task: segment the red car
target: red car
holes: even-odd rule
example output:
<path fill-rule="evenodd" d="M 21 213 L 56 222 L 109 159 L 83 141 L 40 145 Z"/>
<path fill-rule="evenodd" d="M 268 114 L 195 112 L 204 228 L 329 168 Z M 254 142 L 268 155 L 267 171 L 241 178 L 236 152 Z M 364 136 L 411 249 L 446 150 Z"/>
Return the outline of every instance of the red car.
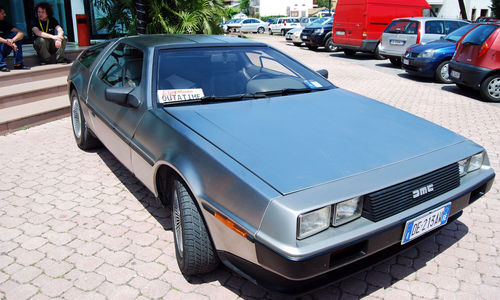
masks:
<path fill-rule="evenodd" d="M 450 63 L 449 68 L 450 79 L 454 82 L 461 88 L 470 88 L 479 89 L 482 98 L 489 101 L 500 102 L 500 23 L 481 23 L 462 38 L 457 44 L 457 48 L 455 54 Z"/>

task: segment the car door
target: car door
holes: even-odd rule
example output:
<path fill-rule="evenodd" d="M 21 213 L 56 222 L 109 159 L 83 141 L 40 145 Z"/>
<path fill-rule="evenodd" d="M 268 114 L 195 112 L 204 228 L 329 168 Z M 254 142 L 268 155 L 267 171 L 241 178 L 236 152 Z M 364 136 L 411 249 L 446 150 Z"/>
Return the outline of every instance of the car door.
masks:
<path fill-rule="evenodd" d="M 127 99 L 134 97 L 138 100 L 142 98 L 140 94 L 140 86 L 142 77 L 143 53 L 140 49 L 120 42 L 104 59 L 94 72 L 89 83 L 88 96 L 88 104 L 91 111 L 91 119 L 94 125 L 95 133 L 103 144 L 111 151 L 118 160 L 128 168 L 131 169 L 130 147 L 130 142 L 134 132 L 144 112 L 144 103 L 136 107 L 120 104 L 107 100 L 105 95 L 107 89 L 118 88 L 123 88 L 131 91 Z"/>

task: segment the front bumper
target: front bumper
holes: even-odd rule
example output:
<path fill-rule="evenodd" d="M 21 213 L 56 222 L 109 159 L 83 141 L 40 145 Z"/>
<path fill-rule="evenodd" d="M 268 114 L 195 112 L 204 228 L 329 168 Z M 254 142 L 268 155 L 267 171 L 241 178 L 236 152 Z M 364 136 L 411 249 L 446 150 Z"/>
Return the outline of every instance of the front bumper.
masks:
<path fill-rule="evenodd" d="M 295 258 L 279 253 L 256 240 L 254 242 L 258 264 L 253 263 L 227 252 L 219 252 L 220 259 L 229 267 L 253 282 L 269 289 L 291 294 L 302 293 L 321 286 L 330 284 L 364 269 L 405 249 L 417 243 L 427 236 L 432 235 L 436 230 L 430 232 L 404 245 L 400 245 L 406 221 L 451 201 L 451 208 L 448 224 L 459 217 L 463 209 L 489 191 L 494 181 L 494 172 L 488 177 L 466 190 L 453 199 L 438 203 L 391 226 L 354 240 L 350 242 L 308 257 Z"/>
<path fill-rule="evenodd" d="M 430 58 L 405 57 L 403 55 L 402 60 L 402 68 L 407 72 L 413 75 L 417 75 L 422 77 L 433 78 L 438 63 L 434 60 Z"/>
<path fill-rule="evenodd" d="M 323 47 L 324 45 L 326 33 L 315 34 L 313 33 L 307 38 L 309 39 L 302 39 L 307 45 L 319 47 Z"/>
<path fill-rule="evenodd" d="M 485 78 L 492 70 L 490 69 L 455 61 L 456 60 L 451 60 L 449 66 L 449 78 L 455 83 L 474 88 L 475 89 L 479 89 L 481 83 Z M 454 76 L 455 72 L 459 72 L 459 77 Z"/>

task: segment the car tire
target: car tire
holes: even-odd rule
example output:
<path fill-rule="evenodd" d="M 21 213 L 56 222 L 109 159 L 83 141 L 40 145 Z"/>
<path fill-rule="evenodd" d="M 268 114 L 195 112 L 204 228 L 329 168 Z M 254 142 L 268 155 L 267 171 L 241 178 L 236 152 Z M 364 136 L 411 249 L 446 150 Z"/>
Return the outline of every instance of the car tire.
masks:
<path fill-rule="evenodd" d="M 379 43 L 376 48 L 374 54 L 375 58 L 378 60 L 383 60 L 388 59 L 385 56 L 381 55 L 379 51 L 380 51 L 380 43 Z"/>
<path fill-rule="evenodd" d="M 269 29 L 269 35 L 273 35 L 273 33 L 271 29 Z"/>
<path fill-rule="evenodd" d="M 442 62 L 441 62 L 436 69 L 435 74 L 435 80 L 440 83 L 444 83 L 448 84 L 453 82 L 452 81 L 449 77 L 449 71 L 448 69 L 449 65 L 449 61 L 447 60 Z"/>
<path fill-rule="evenodd" d="M 310 50 L 316 51 L 318 47 L 317 46 L 307 45 L 307 48 Z"/>
<path fill-rule="evenodd" d="M 257 31 L 258 34 L 263 34 L 265 32 L 265 28 L 263 27 L 259 27 Z"/>
<path fill-rule="evenodd" d="M 354 50 L 348 49 L 344 49 L 343 51 L 346 56 L 349 57 L 354 57 L 356 55 L 356 51 Z"/>
<path fill-rule="evenodd" d="M 500 102 L 500 74 L 495 74 L 493 75 L 488 77 L 481 83 L 480 90 L 480 94 L 483 99 L 489 101 L 496 102 Z"/>
<path fill-rule="evenodd" d="M 286 32 L 285 29 L 282 29 L 281 32 L 281 36 L 285 36 Z"/>
<path fill-rule="evenodd" d="M 79 98 L 76 90 L 72 90 L 70 94 L 71 116 L 71 120 L 74 138 L 78 147 L 83 150 L 87 150 L 95 148 L 101 146 L 100 141 L 93 134 L 87 126 L 81 107 Z"/>
<path fill-rule="evenodd" d="M 390 58 L 389 59 L 392 65 L 399 67 L 401 66 L 401 59 L 399 58 L 392 57 Z"/>
<path fill-rule="evenodd" d="M 326 40 L 325 45 L 325 50 L 328 52 L 333 52 L 338 51 L 338 47 L 336 46 L 334 46 L 333 41 L 331 37 L 330 37 Z"/>
<path fill-rule="evenodd" d="M 191 275 L 207 273 L 212 271 L 218 266 L 219 261 L 203 219 L 198 208 L 183 183 L 177 180 L 174 180 L 172 191 L 172 228 L 174 235 L 175 250 L 177 262 L 182 274 L 187 275 Z"/>

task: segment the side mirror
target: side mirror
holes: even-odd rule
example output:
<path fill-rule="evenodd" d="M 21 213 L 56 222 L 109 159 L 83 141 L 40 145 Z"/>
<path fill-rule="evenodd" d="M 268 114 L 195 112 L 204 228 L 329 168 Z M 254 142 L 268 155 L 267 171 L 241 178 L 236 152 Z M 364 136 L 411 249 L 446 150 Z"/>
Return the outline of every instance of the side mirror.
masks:
<path fill-rule="evenodd" d="M 328 79 L 328 75 L 329 75 L 328 71 L 325 69 L 322 69 L 315 71 L 323 77 L 327 79 Z"/>
<path fill-rule="evenodd" d="M 136 108 L 140 106 L 140 101 L 133 95 L 131 93 L 135 87 L 109 87 L 105 89 L 105 99 L 108 101 L 124 106 L 132 107 Z"/>

